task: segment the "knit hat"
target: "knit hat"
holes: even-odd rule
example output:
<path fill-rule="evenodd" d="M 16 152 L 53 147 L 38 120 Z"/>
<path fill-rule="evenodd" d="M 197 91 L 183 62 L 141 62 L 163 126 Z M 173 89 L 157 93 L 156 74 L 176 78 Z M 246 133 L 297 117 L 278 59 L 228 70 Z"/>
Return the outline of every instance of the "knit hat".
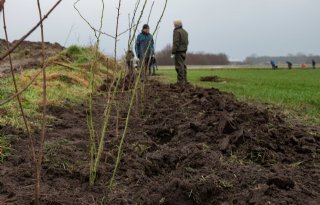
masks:
<path fill-rule="evenodd" d="M 149 29 L 150 28 L 148 24 L 144 24 L 143 27 L 143 29 Z"/>

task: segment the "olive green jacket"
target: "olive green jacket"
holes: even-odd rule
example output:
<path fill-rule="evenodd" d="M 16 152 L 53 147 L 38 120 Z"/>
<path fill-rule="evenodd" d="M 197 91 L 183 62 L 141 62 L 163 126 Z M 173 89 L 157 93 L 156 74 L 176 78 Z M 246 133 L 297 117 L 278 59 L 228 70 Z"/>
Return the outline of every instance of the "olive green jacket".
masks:
<path fill-rule="evenodd" d="M 187 52 L 188 48 L 189 41 L 188 38 L 188 32 L 181 27 L 174 29 L 173 39 L 173 43 L 172 54 L 183 53 L 183 52 Z"/>

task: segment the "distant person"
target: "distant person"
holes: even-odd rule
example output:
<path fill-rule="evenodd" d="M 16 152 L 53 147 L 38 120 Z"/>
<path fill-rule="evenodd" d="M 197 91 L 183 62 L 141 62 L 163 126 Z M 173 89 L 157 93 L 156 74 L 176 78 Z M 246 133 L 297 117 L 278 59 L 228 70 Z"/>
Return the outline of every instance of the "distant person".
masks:
<path fill-rule="evenodd" d="M 278 67 L 275 61 L 273 60 L 272 59 L 270 63 L 272 67 L 272 69 L 277 69 Z"/>
<path fill-rule="evenodd" d="M 316 62 L 313 58 L 312 60 L 312 65 L 313 69 L 316 69 Z"/>
<path fill-rule="evenodd" d="M 144 80 L 146 76 L 147 70 L 149 70 L 149 67 L 151 58 L 154 54 L 154 41 L 153 37 L 150 33 L 150 29 L 149 25 L 145 24 L 143 27 L 142 31 L 138 36 L 136 40 L 135 48 L 136 54 L 140 61 L 140 67 L 142 67 L 142 74 L 141 79 Z"/>
<path fill-rule="evenodd" d="M 134 53 L 131 49 L 127 51 L 126 56 L 126 63 L 128 70 L 129 75 L 131 78 L 134 74 L 134 57 L 135 57 Z"/>
<path fill-rule="evenodd" d="M 178 84 L 183 85 L 187 84 L 187 66 L 185 63 L 187 50 L 188 50 L 189 41 L 188 37 L 188 33 L 183 27 L 182 21 L 178 20 L 177 19 L 174 23 L 173 45 L 172 50 L 172 56 L 175 60 L 175 66 L 177 74 L 177 78 Z"/>
<path fill-rule="evenodd" d="M 288 61 L 286 62 L 287 64 L 289 69 L 291 70 L 293 65 L 292 62 Z"/>

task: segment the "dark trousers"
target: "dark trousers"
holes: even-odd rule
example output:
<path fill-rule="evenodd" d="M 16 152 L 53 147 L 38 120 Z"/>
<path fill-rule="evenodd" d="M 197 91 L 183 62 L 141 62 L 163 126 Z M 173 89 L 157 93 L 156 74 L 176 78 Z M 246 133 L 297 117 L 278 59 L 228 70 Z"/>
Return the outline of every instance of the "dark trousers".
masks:
<path fill-rule="evenodd" d="M 178 83 L 187 83 L 187 67 L 185 63 L 186 57 L 186 53 L 178 53 L 176 54 L 175 55 L 175 67 L 177 74 L 177 79 Z"/>
<path fill-rule="evenodd" d="M 142 69 L 141 74 L 141 78 L 142 82 L 144 80 L 146 80 L 147 74 L 148 69 L 149 71 L 150 63 L 150 57 L 147 57 L 140 59 L 140 68 Z"/>

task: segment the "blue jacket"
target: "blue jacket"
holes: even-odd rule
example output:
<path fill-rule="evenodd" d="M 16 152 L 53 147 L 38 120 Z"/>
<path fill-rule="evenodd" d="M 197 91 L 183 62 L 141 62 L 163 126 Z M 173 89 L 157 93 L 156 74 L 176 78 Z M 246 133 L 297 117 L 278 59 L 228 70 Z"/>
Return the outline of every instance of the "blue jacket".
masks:
<path fill-rule="evenodd" d="M 150 34 L 146 34 L 142 32 L 142 33 L 139 34 L 136 40 L 135 48 L 136 54 L 137 55 L 139 59 L 143 59 L 144 57 L 148 58 L 152 56 L 154 53 L 154 43 L 153 36 Z"/>

